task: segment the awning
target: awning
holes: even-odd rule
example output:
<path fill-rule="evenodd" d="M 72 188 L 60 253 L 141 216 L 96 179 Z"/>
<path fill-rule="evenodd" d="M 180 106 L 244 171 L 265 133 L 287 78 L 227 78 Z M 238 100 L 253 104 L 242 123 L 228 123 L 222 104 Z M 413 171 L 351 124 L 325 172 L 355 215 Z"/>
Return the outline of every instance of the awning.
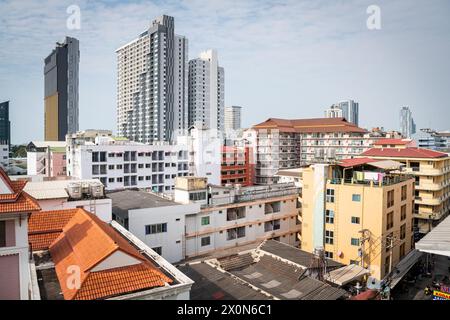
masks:
<path fill-rule="evenodd" d="M 398 170 L 405 165 L 401 163 L 396 161 L 390 160 L 382 160 L 380 161 L 379 161 L 368 163 L 368 165 L 378 168 L 386 170 Z"/>
<path fill-rule="evenodd" d="M 353 281 L 361 278 L 365 275 L 370 273 L 370 271 L 358 265 L 351 264 L 338 269 L 333 270 L 325 275 L 325 280 L 326 280 L 340 286 L 342 286 Z"/>
<path fill-rule="evenodd" d="M 440 223 L 419 241 L 415 245 L 416 249 L 422 252 L 430 253 L 440 255 L 446 256 L 450 257 L 450 217 L 448 217 Z"/>
<path fill-rule="evenodd" d="M 395 267 L 392 273 L 388 276 L 390 280 L 389 285 L 389 286 L 392 290 L 403 278 L 408 272 L 422 256 L 424 254 L 423 253 L 415 249 L 411 251 L 410 250 L 409 254 L 404 257 Z"/>

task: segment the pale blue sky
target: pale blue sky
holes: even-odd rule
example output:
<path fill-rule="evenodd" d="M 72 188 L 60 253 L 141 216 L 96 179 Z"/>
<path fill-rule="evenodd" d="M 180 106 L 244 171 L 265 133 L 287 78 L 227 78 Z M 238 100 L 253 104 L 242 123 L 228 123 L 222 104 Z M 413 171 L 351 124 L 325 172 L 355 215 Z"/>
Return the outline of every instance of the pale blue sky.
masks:
<path fill-rule="evenodd" d="M 0 0 L 0 100 L 11 100 L 12 139 L 14 144 L 43 139 L 43 60 L 53 49 L 56 41 L 61 41 L 67 34 L 80 40 L 81 53 L 80 74 L 80 129 L 99 128 L 116 130 L 116 62 L 115 49 L 132 40 L 158 15 L 167 14 L 175 17 L 175 32 L 189 37 L 189 58 L 194 58 L 204 49 L 217 48 L 221 64 L 225 69 L 226 105 L 243 105 L 243 126 L 250 126 L 271 117 L 287 117 L 291 118 L 322 117 L 325 108 L 342 99 L 352 98 L 360 102 L 360 124 L 365 127 L 380 126 L 397 130 L 400 106 L 411 106 L 418 128 L 450 129 L 450 0 L 292 0 L 280 1 L 243 0 L 125 1 Z M 381 8 L 382 30 L 371 31 L 366 28 L 367 6 L 375 4 Z M 81 30 L 66 29 L 67 7 L 75 3 L 81 7 Z"/>

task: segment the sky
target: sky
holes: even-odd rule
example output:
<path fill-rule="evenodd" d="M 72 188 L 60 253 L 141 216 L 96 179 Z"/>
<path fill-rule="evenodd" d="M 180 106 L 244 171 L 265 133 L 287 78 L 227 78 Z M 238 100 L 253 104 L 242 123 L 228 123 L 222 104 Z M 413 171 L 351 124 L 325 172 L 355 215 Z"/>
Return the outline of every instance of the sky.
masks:
<path fill-rule="evenodd" d="M 189 38 L 189 59 L 196 58 L 200 52 L 211 48 L 218 49 L 220 65 L 225 68 L 225 105 L 242 105 L 242 125 L 248 127 L 270 118 L 312 118 L 323 117 L 325 109 L 340 100 L 353 99 L 360 103 L 360 126 L 368 128 L 382 126 L 386 129 L 399 129 L 399 111 L 401 106 L 410 106 L 418 128 L 430 127 L 440 130 L 450 130 L 450 0 L 436 0 L 228 0 L 130 1 L 0 0 L 0 101 L 10 100 L 10 114 L 13 143 L 26 143 L 32 140 L 42 140 L 44 131 L 44 59 L 66 35 L 80 39 L 80 129 L 116 129 L 116 49 L 134 39 L 149 26 L 155 17 L 165 14 L 175 17 L 175 32 Z M 77 5 L 81 11 L 80 30 L 69 30 L 65 24 L 70 15 L 66 9 L 71 5 Z M 369 30 L 366 23 L 370 15 L 366 10 L 371 4 L 380 7 L 381 30 Z"/>

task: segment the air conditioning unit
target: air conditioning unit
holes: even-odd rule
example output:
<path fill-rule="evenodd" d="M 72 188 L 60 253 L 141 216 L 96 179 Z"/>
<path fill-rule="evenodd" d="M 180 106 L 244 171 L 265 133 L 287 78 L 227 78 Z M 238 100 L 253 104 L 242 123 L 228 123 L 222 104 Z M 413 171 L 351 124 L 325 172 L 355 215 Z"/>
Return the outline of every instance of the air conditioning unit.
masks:
<path fill-rule="evenodd" d="M 75 199 L 81 199 L 82 197 L 82 188 L 81 183 L 69 183 L 67 189 L 70 198 Z"/>
<path fill-rule="evenodd" d="M 92 197 L 96 198 L 100 198 L 104 196 L 104 188 L 103 184 L 99 183 L 91 183 L 89 187 L 90 188 L 90 192 L 89 192 L 91 196 Z"/>

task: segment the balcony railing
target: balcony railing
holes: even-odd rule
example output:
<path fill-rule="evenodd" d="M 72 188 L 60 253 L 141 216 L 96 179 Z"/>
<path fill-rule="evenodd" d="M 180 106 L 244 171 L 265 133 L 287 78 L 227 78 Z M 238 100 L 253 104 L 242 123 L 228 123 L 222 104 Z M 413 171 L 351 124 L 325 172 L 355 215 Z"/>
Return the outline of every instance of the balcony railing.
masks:
<path fill-rule="evenodd" d="M 391 177 L 385 177 L 380 181 L 365 180 L 347 179 L 340 179 L 342 178 L 328 180 L 330 181 L 328 183 L 337 185 L 338 184 L 364 185 L 372 187 L 383 187 L 393 185 L 404 182 L 412 178 L 409 176 L 393 176 Z"/>

